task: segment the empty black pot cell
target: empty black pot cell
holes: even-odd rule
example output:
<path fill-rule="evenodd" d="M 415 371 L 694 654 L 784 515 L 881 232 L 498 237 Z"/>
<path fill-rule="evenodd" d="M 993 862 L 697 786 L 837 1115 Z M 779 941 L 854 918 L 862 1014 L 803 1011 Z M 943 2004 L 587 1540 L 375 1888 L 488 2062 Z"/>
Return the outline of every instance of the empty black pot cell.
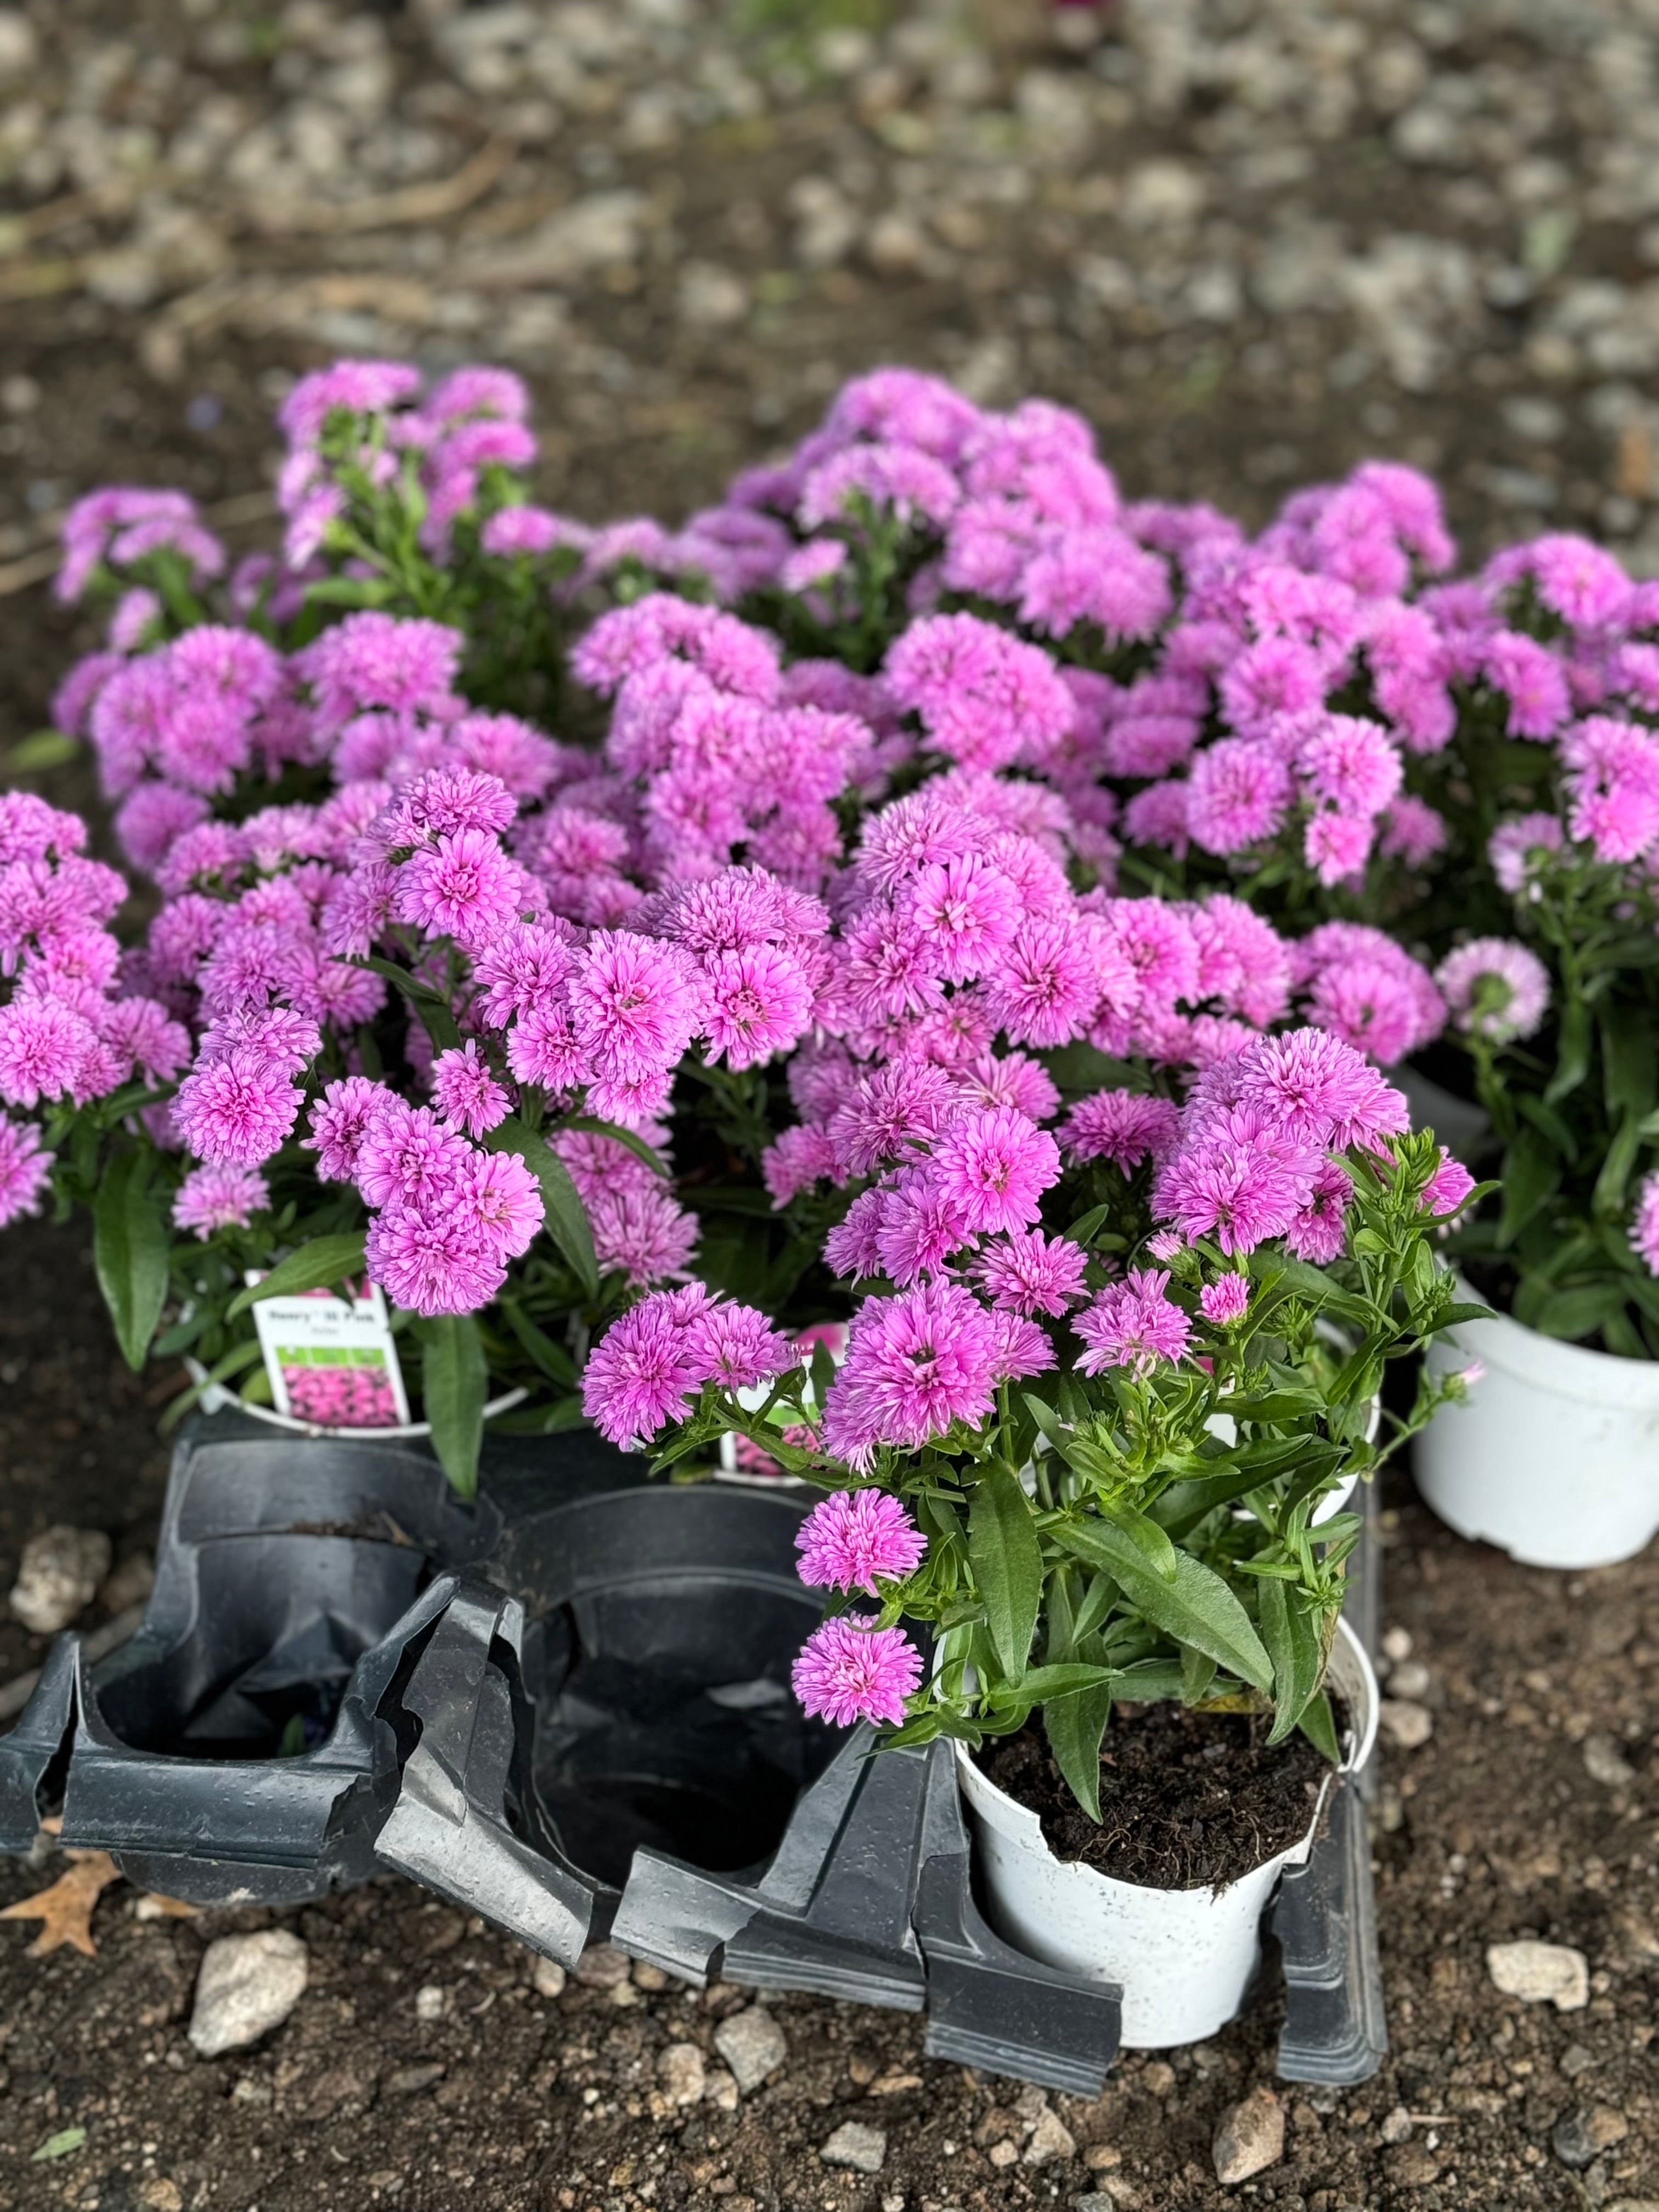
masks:
<path fill-rule="evenodd" d="M 759 1865 L 776 1847 L 800 1793 L 833 1757 L 837 1738 L 802 1713 L 788 1685 L 792 1662 L 822 1615 L 819 1602 L 796 1578 L 794 1540 L 804 1507 L 789 1497 L 712 1486 L 677 1488 L 660 1483 L 591 1497 L 509 1525 L 491 1574 L 524 1602 L 523 1680 L 535 1717 L 530 1771 L 539 1808 L 568 1861 L 595 1881 L 619 1888 L 642 1844 L 712 1871 L 733 1872 Z"/>
<path fill-rule="evenodd" d="M 158 1549 L 156 1585 L 140 1629 L 128 1644 L 83 1674 L 64 1804 L 64 1841 L 111 1850 L 128 1872 L 193 1900 L 304 1896 L 372 1871 L 372 1830 L 395 1787 L 397 1745 L 391 1720 L 376 1717 L 442 1597 L 422 1597 L 441 1569 L 470 1558 L 495 1530 L 495 1515 L 461 1507 L 431 1457 L 398 1446 L 292 1437 L 219 1415 L 193 1425 L 175 1454 Z"/>

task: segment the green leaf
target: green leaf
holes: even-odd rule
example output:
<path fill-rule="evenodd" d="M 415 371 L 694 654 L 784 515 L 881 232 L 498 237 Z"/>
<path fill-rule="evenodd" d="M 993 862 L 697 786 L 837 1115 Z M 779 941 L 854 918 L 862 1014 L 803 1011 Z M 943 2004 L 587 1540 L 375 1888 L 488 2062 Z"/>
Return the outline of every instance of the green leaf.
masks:
<path fill-rule="evenodd" d="M 1576 994 L 1569 997 L 1563 1009 L 1559 1029 L 1559 1046 L 1557 1069 L 1544 1093 L 1545 1103 L 1555 1106 L 1583 1083 L 1589 1071 L 1592 1038 L 1590 1011 L 1586 1000 Z"/>
<path fill-rule="evenodd" d="M 1190 1644 L 1264 1693 L 1272 1690 L 1273 1668 L 1267 1654 L 1240 1601 L 1218 1574 L 1185 1552 L 1177 1552 L 1176 1579 L 1169 1583 L 1150 1568 L 1133 1542 L 1109 1522 L 1097 1520 L 1055 1526 L 1053 1535 L 1074 1554 L 1110 1572 L 1135 1612 L 1180 1644 Z"/>
<path fill-rule="evenodd" d="M 1113 1702 L 1110 1684 L 1104 1684 L 1050 1700 L 1042 1708 L 1045 1736 L 1064 1777 L 1080 1806 L 1097 1826 L 1100 1821 L 1100 1747 Z"/>
<path fill-rule="evenodd" d="M 567 1390 L 574 1387 L 577 1380 L 577 1370 L 568 1352 L 546 1335 L 513 1299 L 504 1295 L 497 1299 L 498 1309 L 526 1354 L 544 1375 Z"/>
<path fill-rule="evenodd" d="M 378 956 L 368 956 L 353 963 L 382 975 L 404 994 L 426 1031 L 436 1052 L 459 1048 L 462 1039 L 451 1007 L 438 994 L 398 963 Z"/>
<path fill-rule="evenodd" d="M 1573 1342 L 1582 1341 L 1596 1333 L 1612 1316 L 1622 1310 L 1627 1297 L 1627 1286 L 1619 1282 L 1604 1282 L 1551 1292 L 1527 1308 L 1526 1325 L 1552 1337 Z"/>
<path fill-rule="evenodd" d="M 985 1605 L 988 1622 L 997 1656 L 1006 1674 L 1017 1682 L 1024 1672 L 1040 1603 L 1042 1583 L 1042 1553 L 1029 1502 L 1016 1477 L 1005 1468 L 993 1466 L 980 1477 L 969 1510 L 969 1556 L 975 1583 Z"/>
<path fill-rule="evenodd" d="M 1341 1753 L 1330 1703 L 1327 1694 L 1322 1690 L 1305 1708 L 1298 1723 L 1302 1732 L 1333 1766 L 1340 1763 Z"/>
<path fill-rule="evenodd" d="M 453 1487 L 463 1499 L 475 1496 L 488 1387 L 488 1369 L 475 1315 L 470 1314 L 433 1316 L 422 1322 L 418 1329 L 422 1346 L 422 1398 L 436 1455 Z"/>
<path fill-rule="evenodd" d="M 566 1166 L 544 1139 L 517 1118 L 510 1118 L 489 1133 L 484 1140 L 491 1150 L 518 1154 L 538 1180 L 541 1191 L 548 1233 L 577 1278 L 587 1303 L 597 1302 L 600 1286 L 597 1258 L 587 1215 Z"/>
<path fill-rule="evenodd" d="M 580 1131 L 602 1135 L 623 1146 L 664 1179 L 672 1179 L 672 1171 L 659 1152 L 636 1133 L 597 1116 L 584 1115 L 572 1115 L 562 1118 L 558 1126 L 561 1130 Z"/>
<path fill-rule="evenodd" d="M 160 1432 L 165 1436 L 214 1385 L 228 1382 L 255 1364 L 261 1357 L 262 1348 L 257 1341 L 238 1345 L 209 1368 L 202 1382 L 192 1385 L 168 1403 L 159 1424 Z"/>
<path fill-rule="evenodd" d="M 148 1184 L 148 1159 L 135 1152 L 118 1153 L 107 1168 L 93 1207 L 94 1267 L 123 1356 L 132 1371 L 142 1371 L 166 1299 L 168 1285 L 169 1235 L 159 1198 Z"/>
<path fill-rule="evenodd" d="M 78 757 L 81 749 L 79 741 L 70 733 L 49 726 L 32 732 L 10 748 L 4 758 L 4 769 L 9 775 L 22 775 L 64 765 Z"/>
<path fill-rule="evenodd" d="M 317 1237 L 283 1258 L 258 1285 L 246 1285 L 238 1292 L 227 1310 L 226 1319 L 233 1319 L 258 1301 L 279 1296 L 296 1295 L 332 1285 L 362 1273 L 365 1264 L 365 1237 L 362 1231 Z"/>
<path fill-rule="evenodd" d="M 1292 1421 L 1308 1414 L 1316 1414 L 1325 1409 L 1325 1395 L 1315 1389 L 1287 1388 L 1249 1396 L 1226 1396 L 1218 1401 L 1217 1410 L 1239 1421 L 1273 1425 Z"/>
<path fill-rule="evenodd" d="M 1167 1532 L 1156 1522 L 1125 1505 L 1101 1504 L 1101 1514 L 1131 1540 L 1148 1566 L 1166 1583 L 1174 1583 L 1177 1571 L 1176 1550 Z"/>
<path fill-rule="evenodd" d="M 83 2126 L 75 2126 L 59 2131 L 48 2138 L 31 2154 L 31 2162 L 52 2162 L 70 2155 L 83 2147 L 88 2140 L 88 2130 Z"/>
<path fill-rule="evenodd" d="M 312 583 L 307 586 L 303 599 L 307 605 L 338 605 L 351 608 L 372 608 L 392 604 L 398 595 L 395 585 L 387 578 L 330 577 Z"/>
<path fill-rule="evenodd" d="M 1281 1741 L 1293 1731 L 1318 1686 L 1321 1655 L 1318 1642 L 1293 1589 L 1284 1581 L 1267 1577 L 1261 1583 L 1259 1608 L 1261 1634 L 1273 1665 L 1274 1723 L 1267 1741 L 1271 1746 Z"/>
<path fill-rule="evenodd" d="M 1503 1169 L 1503 1207 L 1498 1234 L 1499 1246 L 1509 1246 L 1559 1188 L 1563 1175 L 1560 1163 L 1538 1132 L 1529 1127 L 1521 1130 L 1505 1155 Z"/>
<path fill-rule="evenodd" d="M 1010 1700 L 1017 1699 L 1028 1706 L 1102 1686 L 1109 1687 L 1118 1679 L 1119 1670 L 1109 1666 L 1078 1661 L 1042 1666 L 1030 1669 L 1016 1681 L 1005 1685 L 1000 1695 Z"/>

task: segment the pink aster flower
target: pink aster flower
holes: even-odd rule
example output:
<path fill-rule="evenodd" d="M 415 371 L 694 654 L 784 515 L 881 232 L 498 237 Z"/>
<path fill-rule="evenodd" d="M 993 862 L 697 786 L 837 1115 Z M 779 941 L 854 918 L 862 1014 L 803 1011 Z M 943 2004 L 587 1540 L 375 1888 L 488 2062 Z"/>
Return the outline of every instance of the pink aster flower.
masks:
<path fill-rule="evenodd" d="M 1185 829 L 1194 842 L 1208 852 L 1224 855 L 1269 839 L 1279 827 L 1292 793 L 1290 773 L 1278 750 L 1270 744 L 1242 739 L 1224 739 L 1199 751 L 1186 784 Z"/>
<path fill-rule="evenodd" d="M 1082 1034 L 1099 1004 L 1106 984 L 1127 979 L 1127 965 L 1119 954 L 1120 975 L 1103 975 L 1100 941 L 1077 926 L 1057 921 L 1042 921 L 1025 923 L 986 978 L 986 994 L 991 1011 L 1012 1042 L 1043 1048 L 1073 1042 Z"/>
<path fill-rule="evenodd" d="M 1540 1025 L 1551 1000 L 1549 971 L 1534 953 L 1514 940 L 1480 938 L 1456 949 L 1441 963 L 1434 975 L 1460 1030 L 1500 1043 L 1532 1036 Z"/>
<path fill-rule="evenodd" d="M 239 1045 L 222 1057 L 199 1065 L 183 1081 L 173 1103 L 173 1123 L 189 1151 L 197 1158 L 212 1164 L 257 1166 L 276 1152 L 295 1125 L 301 1097 L 290 1080 L 256 1048 Z"/>
<path fill-rule="evenodd" d="M 1188 1241 L 1212 1235 L 1228 1255 L 1249 1251 L 1262 1242 L 1284 1234 L 1310 1194 L 1321 1154 L 1253 1109 L 1237 1108 L 1219 1115 L 1183 1144 L 1162 1166 L 1153 1188 L 1153 1212 Z"/>
<path fill-rule="evenodd" d="M 219 1228 L 246 1226 L 252 1213 L 266 1209 L 270 1201 L 267 1182 L 257 1169 L 226 1164 L 205 1164 L 186 1175 L 173 1199 L 172 1218 L 176 1226 L 192 1231 L 204 1242 Z"/>
<path fill-rule="evenodd" d="M 767 1316 L 755 1308 L 722 1298 L 705 1307 L 688 1325 L 692 1351 L 703 1377 L 735 1391 L 767 1384 L 799 1365 L 799 1352 L 793 1337 L 775 1330 Z"/>
<path fill-rule="evenodd" d="M 459 1179 L 450 1201 L 458 1217 L 476 1232 L 495 1261 L 501 1262 L 524 1255 L 544 1220 L 544 1204 L 538 1179 L 518 1154 L 508 1152 L 476 1152 Z"/>
<path fill-rule="evenodd" d="M 1423 1192 L 1420 1210 L 1442 1220 L 1448 1220 L 1461 1210 L 1475 1184 L 1475 1179 L 1465 1167 L 1442 1146 L 1439 1162 Z"/>
<path fill-rule="evenodd" d="M 465 829 L 439 837 L 434 847 L 416 849 L 398 872 L 395 900 L 399 918 L 436 933 L 452 935 L 465 946 L 483 946 L 520 917 L 526 901 L 522 872 L 503 854 L 495 836 L 480 830 Z"/>
<path fill-rule="evenodd" d="M 1310 1194 L 1285 1231 L 1286 1247 L 1297 1258 L 1324 1266 L 1340 1256 L 1346 1242 L 1346 1215 L 1352 1194 L 1352 1182 L 1339 1164 L 1326 1160 L 1316 1170 Z"/>
<path fill-rule="evenodd" d="M 1304 828 L 1304 856 L 1322 885 L 1330 888 L 1362 875 L 1375 838 L 1375 824 L 1370 818 L 1325 810 L 1310 816 Z"/>
<path fill-rule="evenodd" d="M 55 1156 L 40 1149 L 40 1134 L 34 1126 L 0 1115 L 0 1227 L 37 1208 Z"/>
<path fill-rule="evenodd" d="M 370 1121 L 393 1096 L 384 1086 L 362 1077 L 349 1077 L 329 1084 L 308 1115 L 311 1135 L 301 1141 L 305 1149 L 317 1152 L 317 1177 L 325 1182 L 356 1180 L 361 1145 Z"/>
<path fill-rule="evenodd" d="M 922 869 L 909 892 L 908 910 L 927 950 L 934 956 L 938 974 L 949 982 L 962 982 L 981 973 L 990 960 L 1012 941 L 1023 917 L 1021 898 L 1010 878 L 977 854 L 969 854 Z"/>
<path fill-rule="evenodd" d="M 1060 1125 L 1060 1140 L 1066 1156 L 1074 1162 L 1102 1158 L 1113 1161 L 1127 1176 L 1142 1159 L 1161 1158 L 1174 1146 L 1180 1126 L 1179 1110 L 1170 1100 L 1123 1090 L 1109 1090 L 1081 1100 L 1073 1107 Z"/>
<path fill-rule="evenodd" d="M 678 1204 L 662 1182 L 647 1170 L 644 1182 L 625 1185 L 614 1182 L 585 1198 L 600 1272 L 620 1271 L 631 1288 L 642 1288 L 684 1277 L 699 1236 L 698 1218 Z"/>
<path fill-rule="evenodd" d="M 791 1682 L 805 1712 L 844 1728 L 861 1720 L 900 1724 L 905 1717 L 905 1701 L 921 1684 L 921 1656 L 898 1627 L 883 1629 L 853 1616 L 829 1620 L 810 1637 L 793 1666 Z"/>
<path fill-rule="evenodd" d="M 712 1065 L 724 1056 L 734 1070 L 757 1066 L 796 1042 L 809 1025 L 813 996 L 806 974 L 793 954 L 766 945 L 713 953 L 703 962 L 703 981 L 707 1003 L 702 1022 L 708 1042 L 707 1058 Z"/>
<path fill-rule="evenodd" d="M 446 1049 L 434 1060 L 431 1080 L 432 1097 L 438 1111 L 445 1120 L 457 1125 L 474 1138 L 481 1137 L 507 1117 L 511 1103 L 507 1092 L 493 1076 L 475 1041 L 468 1040 L 462 1048 Z"/>
<path fill-rule="evenodd" d="M 1488 856 L 1499 886 L 1510 895 L 1517 894 L 1540 862 L 1563 848 L 1565 835 L 1559 816 L 1537 811 L 1500 823 L 1488 842 Z"/>
<path fill-rule="evenodd" d="M 1636 1211 L 1630 1234 L 1631 1243 L 1650 1273 L 1659 1277 L 1659 1172 L 1649 1175 L 1639 1186 Z"/>
<path fill-rule="evenodd" d="M 828 1396 L 823 1426 L 824 1443 L 832 1453 L 858 1468 L 866 1466 L 878 1443 L 914 1449 L 944 1433 L 958 1419 L 976 1425 L 991 1411 L 1000 1343 L 990 1317 L 968 1291 L 951 1283 L 933 1280 L 886 1297 L 867 1300 L 850 1326 L 848 1358 Z"/>
<path fill-rule="evenodd" d="M 474 1148 L 453 1130 L 445 1127 L 429 1109 L 414 1107 L 385 1091 L 357 1142 L 356 1178 L 364 1200 L 373 1207 L 419 1206 L 437 1214 L 455 1200 L 476 1158 Z"/>
<path fill-rule="evenodd" d="M 1093 1375 L 1118 1364 L 1144 1374 L 1160 1359 L 1177 1362 L 1186 1351 L 1191 1328 L 1188 1316 L 1164 1296 L 1170 1279 L 1166 1270 L 1131 1268 L 1123 1282 L 1109 1285 L 1070 1325 L 1086 1347 L 1077 1365 L 1083 1373 Z"/>
<path fill-rule="evenodd" d="M 1383 811 L 1383 832 L 1378 847 L 1382 857 L 1401 860 L 1409 869 L 1419 869 L 1447 847 L 1448 832 L 1444 818 L 1435 808 L 1412 795 L 1401 793 Z"/>
<path fill-rule="evenodd" d="M 979 1259 L 973 1272 L 995 1308 L 1028 1319 L 1041 1312 L 1055 1317 L 1064 1313 L 1073 1300 L 1083 1295 L 1083 1280 L 1087 1263 L 1085 1253 L 1067 1237 L 1046 1236 L 1041 1230 L 1017 1230 L 989 1243 Z"/>
<path fill-rule="evenodd" d="M 900 1286 L 939 1273 L 945 1262 L 972 1235 L 968 1209 L 958 1194 L 945 1187 L 933 1171 L 931 1164 L 902 1170 L 893 1188 L 884 1191 L 874 1244 L 881 1272 Z"/>
<path fill-rule="evenodd" d="M 1237 1099 L 1264 1110 L 1298 1141 L 1326 1150 L 1346 1150 L 1352 1143 L 1370 1144 L 1384 1136 L 1401 1133 L 1410 1126 L 1408 1103 L 1354 1048 L 1330 1032 L 1304 1027 L 1273 1038 L 1254 1041 L 1241 1055 L 1234 1090 Z"/>
<path fill-rule="evenodd" d="M 701 1008 L 697 977 L 690 959 L 678 948 L 623 931 L 596 930 L 568 984 L 574 1034 L 604 1072 L 630 1080 L 650 1079 L 673 1066 L 697 1029 Z"/>
<path fill-rule="evenodd" d="M 848 1592 L 858 1589 L 876 1598 L 878 1579 L 897 1583 L 909 1577 L 927 1554 L 927 1542 L 901 1500 L 879 1489 L 867 1488 L 830 1493 L 814 1508 L 795 1537 L 799 1580 L 810 1587 L 829 1587 Z"/>
<path fill-rule="evenodd" d="M 1039 1218 L 1041 1194 L 1060 1177 L 1060 1152 L 1054 1138 L 1009 1108 L 999 1107 L 970 1111 L 945 1129 L 933 1147 L 932 1173 L 939 1187 L 958 1208 L 969 1232 L 1006 1231 L 1029 1226 Z"/>
<path fill-rule="evenodd" d="M 506 1269 L 487 1237 L 459 1210 L 445 1207 L 433 1212 L 394 1203 L 386 1206 L 371 1224 L 366 1239 L 366 1263 L 372 1279 L 380 1284 L 395 1304 L 427 1316 L 476 1311 L 496 1295 L 506 1279 Z"/>
<path fill-rule="evenodd" d="M 75 1090 L 82 1067 L 97 1043 L 94 1031 L 84 1018 L 56 1000 L 17 1000 L 0 1010 L 0 1099 L 14 1107 L 33 1108 L 43 1098 L 58 1097 Z"/>
<path fill-rule="evenodd" d="M 1249 1283 L 1247 1275 L 1232 1272 L 1203 1285 L 1200 1293 L 1200 1307 L 1206 1319 L 1218 1328 L 1228 1328 L 1243 1318 L 1249 1305 Z"/>
<path fill-rule="evenodd" d="M 710 1303 L 701 1285 L 690 1285 L 678 1290 L 653 1292 L 618 1317 L 590 1353 L 583 1375 L 583 1409 L 604 1437 L 624 1449 L 637 1449 L 684 1409 L 706 1379 L 690 1326 Z"/>

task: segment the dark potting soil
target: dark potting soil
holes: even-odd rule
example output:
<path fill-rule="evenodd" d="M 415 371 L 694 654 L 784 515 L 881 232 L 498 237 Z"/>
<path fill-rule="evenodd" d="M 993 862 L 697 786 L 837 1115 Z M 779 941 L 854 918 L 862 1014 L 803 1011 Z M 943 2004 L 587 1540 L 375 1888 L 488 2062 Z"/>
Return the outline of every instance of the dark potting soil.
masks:
<path fill-rule="evenodd" d="M 1165 1888 L 1224 1887 L 1298 1839 L 1306 1831 L 1330 1767 L 1300 1734 L 1269 1749 L 1267 1718 L 1192 1711 L 1170 1701 L 1114 1712 L 1103 1744 L 1099 1826 L 1079 1806 L 1055 1760 L 1036 1717 L 1015 1735 L 994 1740 L 976 1761 L 993 1783 L 1040 1818 L 1044 1838 L 1059 1859 L 1085 1864 L 1120 1881 Z"/>

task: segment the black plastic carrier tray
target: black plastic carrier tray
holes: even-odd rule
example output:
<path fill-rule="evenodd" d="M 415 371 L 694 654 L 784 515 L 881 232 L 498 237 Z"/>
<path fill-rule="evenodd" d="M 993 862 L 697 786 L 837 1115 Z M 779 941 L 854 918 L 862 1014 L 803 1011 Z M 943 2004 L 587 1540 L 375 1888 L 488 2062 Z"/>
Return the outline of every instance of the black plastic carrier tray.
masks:
<path fill-rule="evenodd" d="M 294 1904 L 392 1867 L 568 1966 L 600 1939 L 695 1983 L 714 1978 L 926 2012 L 927 2053 L 1085 2094 L 1097 2092 L 1118 2047 L 1120 1990 L 1036 1961 L 1001 1940 L 980 1913 L 950 1746 L 878 1753 L 868 1729 L 842 1735 L 803 1717 L 789 1689 L 789 1665 L 820 1611 L 793 1571 L 802 1493 L 716 1484 L 672 1486 L 588 1435 L 491 1444 L 477 1504 L 458 1504 L 434 1460 L 420 1447 L 285 1435 L 224 1413 L 189 1425 L 172 1465 L 151 1601 L 132 1639 L 89 1666 L 72 1634 L 59 1638 L 15 1729 L 0 1741 L 0 1850 L 27 1850 L 44 1815 L 61 1808 L 64 1844 L 106 1850 L 134 1881 L 200 1905 Z M 1353 2083 L 1374 2072 L 1387 2049 L 1366 1818 L 1369 1771 L 1332 1796 L 1328 1828 L 1304 1867 L 1286 1870 L 1267 1916 L 1261 1984 L 1281 1973 L 1287 2002 L 1278 2065 L 1287 2080 Z M 1352 1564 L 1349 1617 L 1369 1649 L 1376 1640 L 1378 1554 L 1369 1532 Z"/>

